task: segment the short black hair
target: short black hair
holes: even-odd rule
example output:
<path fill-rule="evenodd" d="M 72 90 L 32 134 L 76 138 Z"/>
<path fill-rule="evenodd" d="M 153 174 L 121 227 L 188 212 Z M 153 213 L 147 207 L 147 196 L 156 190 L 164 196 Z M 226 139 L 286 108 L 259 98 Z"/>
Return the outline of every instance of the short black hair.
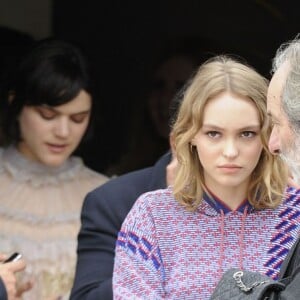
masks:
<path fill-rule="evenodd" d="M 7 111 L 4 122 L 4 128 L 5 142 L 8 144 L 20 141 L 20 133 L 18 117 L 24 106 L 37 106 L 41 105 L 56 106 L 62 105 L 70 101 L 76 97 L 82 89 L 92 95 L 92 88 L 86 58 L 78 47 L 65 41 L 53 38 L 50 38 L 37 42 L 34 46 L 21 61 L 15 76 L 8 87 L 5 96 L 8 102 L 7 107 Z"/>

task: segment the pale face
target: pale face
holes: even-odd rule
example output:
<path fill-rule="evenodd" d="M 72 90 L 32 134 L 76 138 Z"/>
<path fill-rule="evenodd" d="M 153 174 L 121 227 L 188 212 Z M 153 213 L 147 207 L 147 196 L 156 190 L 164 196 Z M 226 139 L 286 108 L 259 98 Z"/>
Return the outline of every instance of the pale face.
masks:
<path fill-rule="evenodd" d="M 200 162 L 203 167 L 205 183 L 208 189 L 225 201 L 224 196 L 229 194 L 229 191 L 234 191 L 242 197 L 246 197 L 250 177 L 258 162 L 262 151 L 262 144 L 260 136 L 260 126 L 259 115 L 256 106 L 251 100 L 228 93 L 222 93 L 208 102 L 204 108 L 203 117 L 203 125 L 192 141 L 192 144 L 196 146 Z"/>
<path fill-rule="evenodd" d="M 181 88 L 192 73 L 194 66 L 192 62 L 189 59 L 182 56 L 176 56 L 169 59 L 160 66 L 155 75 L 154 85 L 148 99 L 148 105 L 151 117 L 158 134 L 162 137 L 168 138 L 170 130 L 168 120 L 169 122 L 169 110 L 170 104 L 173 98 L 176 93 Z"/>
<path fill-rule="evenodd" d="M 274 154 L 279 154 L 286 161 L 293 176 L 295 181 L 299 183 L 300 181 L 300 158 L 299 153 L 300 139 L 296 136 L 294 132 L 290 126 L 286 115 L 281 106 L 281 101 L 283 90 L 285 80 L 286 80 L 289 69 L 288 63 L 284 63 L 275 73 L 272 78 L 268 89 L 267 104 L 268 113 L 271 119 L 273 125 L 271 135 L 269 141 L 269 147 L 270 151 Z"/>
<path fill-rule="evenodd" d="M 39 162 L 48 166 L 58 166 L 64 163 L 71 154 L 72 154 L 79 144 L 87 128 L 89 122 L 92 104 L 90 95 L 82 89 L 76 98 L 65 104 L 53 107 L 47 106 L 25 106 L 21 112 L 19 119 L 22 140 L 18 145 L 19 151 L 26 157 L 31 160 Z"/>

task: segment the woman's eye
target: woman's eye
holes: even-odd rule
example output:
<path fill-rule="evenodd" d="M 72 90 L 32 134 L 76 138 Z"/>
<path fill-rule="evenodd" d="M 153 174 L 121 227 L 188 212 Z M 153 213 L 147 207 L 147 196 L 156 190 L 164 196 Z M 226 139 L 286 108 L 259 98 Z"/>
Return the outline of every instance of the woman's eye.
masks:
<path fill-rule="evenodd" d="M 220 136 L 220 133 L 216 131 L 209 131 L 206 133 L 209 137 L 214 138 L 216 138 Z"/>
<path fill-rule="evenodd" d="M 55 118 L 56 114 L 56 113 L 50 110 L 46 109 L 45 109 L 41 108 L 43 109 L 38 109 L 38 112 L 43 119 L 47 120 L 51 120 Z"/>
<path fill-rule="evenodd" d="M 71 116 L 71 120 L 75 123 L 80 123 L 85 122 L 83 121 L 87 118 L 88 114 L 86 113 L 81 113 L 83 114 L 79 114 Z"/>
<path fill-rule="evenodd" d="M 241 136 L 246 138 L 250 138 L 256 136 L 257 133 L 252 131 L 244 131 L 246 132 L 242 132 Z"/>

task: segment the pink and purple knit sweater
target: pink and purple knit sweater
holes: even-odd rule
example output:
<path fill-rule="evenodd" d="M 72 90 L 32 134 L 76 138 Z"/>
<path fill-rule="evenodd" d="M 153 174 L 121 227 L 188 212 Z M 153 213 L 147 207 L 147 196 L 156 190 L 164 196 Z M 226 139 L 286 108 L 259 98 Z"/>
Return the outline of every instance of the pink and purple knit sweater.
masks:
<path fill-rule="evenodd" d="M 300 192 L 290 187 L 281 205 L 275 209 L 255 210 L 247 201 L 236 211 L 227 210 L 217 199 L 211 200 L 206 196 L 196 212 L 188 212 L 174 199 L 171 188 L 144 193 L 136 202 L 123 224 L 118 236 L 113 277 L 113 285 L 114 299 L 192 299 L 203 300 L 208 299 L 221 276 L 224 271 L 231 267 L 237 267 L 263 273 L 275 279 L 278 277 L 281 264 L 300 232 Z"/>

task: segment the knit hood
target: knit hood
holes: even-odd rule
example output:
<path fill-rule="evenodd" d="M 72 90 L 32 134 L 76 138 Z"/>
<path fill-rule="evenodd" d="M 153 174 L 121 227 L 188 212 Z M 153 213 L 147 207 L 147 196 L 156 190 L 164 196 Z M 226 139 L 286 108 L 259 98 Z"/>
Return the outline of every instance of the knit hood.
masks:
<path fill-rule="evenodd" d="M 202 205 L 201 203 L 199 207 L 199 212 L 208 216 L 215 216 L 219 215 L 223 213 L 225 215 L 231 212 L 239 212 L 243 214 L 245 213 L 248 214 L 254 212 L 255 209 L 246 198 L 236 210 L 232 210 L 220 199 L 216 196 L 211 193 L 210 194 L 206 193 L 204 193 Z"/>
<path fill-rule="evenodd" d="M 225 231 L 226 215 L 233 213 L 242 214 L 241 221 L 241 227 L 239 232 L 237 248 L 239 248 L 239 252 L 238 265 L 240 269 L 243 269 L 243 262 L 244 252 L 245 244 L 244 246 L 245 225 L 246 219 L 248 214 L 254 212 L 254 208 L 247 199 L 242 202 L 237 209 L 233 210 L 228 207 L 224 202 L 214 195 L 205 193 L 203 197 L 203 201 L 199 208 L 199 213 L 204 214 L 208 216 L 216 217 L 216 226 L 219 226 L 220 233 L 221 237 L 220 248 L 218 263 L 218 273 L 221 278 L 223 271 L 223 262 L 225 258 L 225 235 L 227 234 Z"/>

